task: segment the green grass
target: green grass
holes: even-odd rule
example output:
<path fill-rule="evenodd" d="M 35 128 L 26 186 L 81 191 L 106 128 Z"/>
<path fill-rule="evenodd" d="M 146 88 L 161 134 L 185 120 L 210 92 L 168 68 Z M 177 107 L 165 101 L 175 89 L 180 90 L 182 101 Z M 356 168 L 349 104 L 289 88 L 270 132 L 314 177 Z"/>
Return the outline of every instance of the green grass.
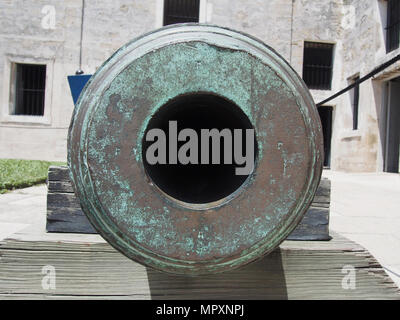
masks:
<path fill-rule="evenodd" d="M 34 160 L 1 159 L 0 160 L 0 194 L 14 189 L 28 187 L 37 184 L 46 182 L 47 177 L 48 169 L 50 165 L 66 165 L 62 162 L 54 162 Z"/>

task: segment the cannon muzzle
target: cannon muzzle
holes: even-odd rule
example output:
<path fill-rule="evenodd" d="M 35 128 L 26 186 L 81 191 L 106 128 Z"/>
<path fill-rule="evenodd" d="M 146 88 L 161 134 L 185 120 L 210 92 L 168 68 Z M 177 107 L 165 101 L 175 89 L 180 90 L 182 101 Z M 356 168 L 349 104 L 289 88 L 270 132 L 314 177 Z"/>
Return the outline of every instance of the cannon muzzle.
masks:
<path fill-rule="evenodd" d="M 209 25 L 183 24 L 166 27 L 142 36 L 123 46 L 104 63 L 89 81 L 78 100 L 71 122 L 68 140 L 68 160 L 71 179 L 83 210 L 97 231 L 113 246 L 130 258 L 152 268 L 166 272 L 193 275 L 222 272 L 247 264 L 274 250 L 291 232 L 301 220 L 312 200 L 320 180 L 323 156 L 321 125 L 315 105 L 303 81 L 279 54 L 255 38 L 229 29 Z"/>

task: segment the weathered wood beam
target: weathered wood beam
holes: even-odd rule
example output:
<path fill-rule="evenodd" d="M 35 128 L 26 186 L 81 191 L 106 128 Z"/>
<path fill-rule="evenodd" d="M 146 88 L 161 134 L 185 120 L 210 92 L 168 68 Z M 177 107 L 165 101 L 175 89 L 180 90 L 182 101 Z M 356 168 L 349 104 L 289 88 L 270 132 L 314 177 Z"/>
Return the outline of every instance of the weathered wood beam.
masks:
<path fill-rule="evenodd" d="M 80 207 L 78 199 L 75 196 L 73 188 L 70 181 L 67 167 L 57 167 L 53 166 L 49 168 L 48 179 L 47 214 L 47 223 L 46 227 L 48 232 L 87 233 L 97 233 L 87 219 Z M 325 178 L 321 180 L 312 204 L 302 221 L 287 239 L 289 240 L 329 240 L 329 217 L 330 195 L 330 180 Z"/>

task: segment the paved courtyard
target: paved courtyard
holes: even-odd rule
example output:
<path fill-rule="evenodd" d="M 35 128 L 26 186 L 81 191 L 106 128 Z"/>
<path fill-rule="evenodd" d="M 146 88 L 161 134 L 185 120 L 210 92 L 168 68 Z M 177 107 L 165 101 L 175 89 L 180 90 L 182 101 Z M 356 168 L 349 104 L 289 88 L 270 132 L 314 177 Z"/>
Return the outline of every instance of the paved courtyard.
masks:
<path fill-rule="evenodd" d="M 23 189 L 20 189 L 0 195 L 0 240 L 4 239 L 17 232 L 33 226 L 39 229 L 45 226 L 46 200 L 47 187 L 44 184 Z"/>
<path fill-rule="evenodd" d="M 332 183 L 331 208 L 330 228 L 367 248 L 377 259 L 400 288 L 400 174 L 367 173 L 359 174 L 340 173 L 327 170 L 322 174 L 330 178 Z M 97 235 L 59 234 L 45 234 L 46 195 L 47 189 L 45 185 L 40 185 L 0 195 L 0 240 L 11 236 L 26 240 L 31 239 L 40 240 L 59 238 L 60 240 L 101 242 L 105 241 Z"/>
<path fill-rule="evenodd" d="M 331 179 L 332 192 L 331 196 L 330 229 L 335 231 L 356 242 L 368 249 L 371 253 L 382 265 L 386 271 L 400 288 L 400 174 L 380 173 L 348 173 L 332 172 L 327 170 L 322 174 Z"/>

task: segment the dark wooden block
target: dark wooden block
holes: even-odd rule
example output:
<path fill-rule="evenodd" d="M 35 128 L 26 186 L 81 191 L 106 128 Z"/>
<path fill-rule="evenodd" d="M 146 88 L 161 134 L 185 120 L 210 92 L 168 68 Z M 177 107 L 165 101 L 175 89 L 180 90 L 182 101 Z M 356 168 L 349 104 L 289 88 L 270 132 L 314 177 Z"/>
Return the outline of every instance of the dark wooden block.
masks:
<path fill-rule="evenodd" d="M 329 231 L 329 208 L 325 208 L 315 207 L 311 206 L 304 217 L 302 221 L 289 236 L 286 240 L 330 240 Z"/>
<path fill-rule="evenodd" d="M 49 168 L 48 175 L 48 180 L 51 181 L 65 181 L 69 182 L 69 171 L 67 166 L 52 166 Z"/>
<path fill-rule="evenodd" d="M 76 198 L 74 193 L 60 193 L 56 192 L 54 193 L 49 190 L 48 192 L 47 199 L 47 207 L 50 208 L 64 208 L 79 209 L 80 211 L 80 205 L 78 199 Z"/>
<path fill-rule="evenodd" d="M 47 221 L 46 228 L 48 232 L 85 233 L 97 233 L 90 223 L 81 209 L 78 200 L 75 196 L 73 188 L 69 178 L 68 167 L 57 167 L 53 166 L 49 168 L 48 181 L 47 210 Z M 329 221 L 330 189 L 331 187 L 329 179 L 323 178 L 321 181 L 316 193 L 312 204 L 301 222 L 289 236 L 287 240 L 329 240 Z"/>
<path fill-rule="evenodd" d="M 57 192 L 62 193 L 74 193 L 74 191 L 70 181 L 53 181 L 49 180 L 48 183 L 48 189 L 52 191 L 53 193 Z"/>
<path fill-rule="evenodd" d="M 330 180 L 326 178 L 322 178 L 311 205 L 300 224 L 295 229 L 288 237 L 287 240 L 330 240 L 329 231 L 329 225 L 330 197 L 331 185 Z"/>
<path fill-rule="evenodd" d="M 47 223 L 47 231 L 50 232 L 80 233 L 91 234 L 95 234 L 97 232 L 88 221 L 86 216 L 84 215 L 82 211 L 72 210 L 67 210 L 62 210 L 56 211 L 48 210 Z"/>

